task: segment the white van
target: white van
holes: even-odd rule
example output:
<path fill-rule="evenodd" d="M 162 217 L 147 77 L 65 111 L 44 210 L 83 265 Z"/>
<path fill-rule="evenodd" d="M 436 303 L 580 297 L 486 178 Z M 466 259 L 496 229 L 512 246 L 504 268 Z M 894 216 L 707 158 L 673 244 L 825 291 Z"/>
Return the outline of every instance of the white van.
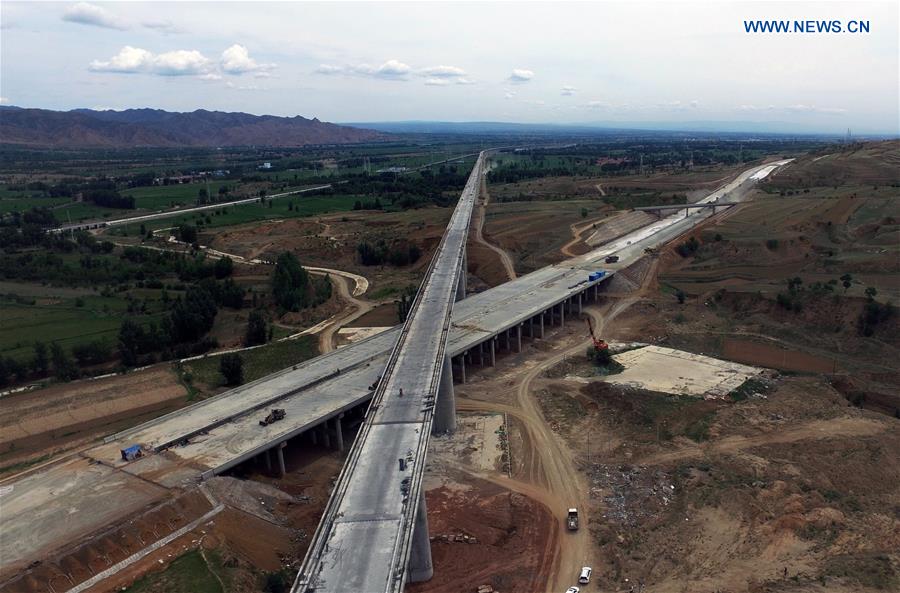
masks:
<path fill-rule="evenodd" d="M 589 584 L 592 573 L 591 567 L 586 566 L 581 569 L 581 572 L 579 578 L 579 584 Z"/>

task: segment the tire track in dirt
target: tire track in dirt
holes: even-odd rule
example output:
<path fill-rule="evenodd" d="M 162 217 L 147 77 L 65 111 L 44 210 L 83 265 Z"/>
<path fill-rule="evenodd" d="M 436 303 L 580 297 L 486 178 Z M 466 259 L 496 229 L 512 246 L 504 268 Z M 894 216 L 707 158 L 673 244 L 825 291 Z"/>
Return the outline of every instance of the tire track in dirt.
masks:
<path fill-rule="evenodd" d="M 515 399 L 513 405 L 459 398 L 457 406 L 460 411 L 479 411 L 502 412 L 512 417 L 521 425 L 523 442 L 521 451 L 522 465 L 514 471 L 513 477 L 497 476 L 480 476 L 510 490 L 521 493 L 542 503 L 557 517 L 558 543 L 548 552 L 553 554 L 548 589 L 563 590 L 592 557 L 592 544 L 587 526 L 587 516 L 583 517 L 583 528 L 573 533 L 566 530 L 563 510 L 573 506 L 586 510 L 589 506 L 588 485 L 575 465 L 573 453 L 558 435 L 554 433 L 544 417 L 531 386 L 546 370 L 555 366 L 568 357 L 582 354 L 591 341 L 587 339 L 556 353 L 526 372 L 514 387 Z M 597 310 L 588 308 L 584 312 L 593 318 L 596 330 L 602 334 L 606 325 L 640 299 L 636 296 L 625 298 Z"/>
<path fill-rule="evenodd" d="M 756 447 L 774 444 L 787 444 L 805 440 L 818 440 L 836 437 L 867 436 L 887 430 L 886 424 L 879 419 L 863 418 L 837 418 L 826 420 L 816 420 L 789 427 L 784 427 L 771 433 L 752 436 L 732 436 L 719 439 L 712 443 L 702 445 L 685 447 L 677 450 L 658 453 L 641 459 L 641 465 L 656 465 L 714 454 L 733 453 Z"/>

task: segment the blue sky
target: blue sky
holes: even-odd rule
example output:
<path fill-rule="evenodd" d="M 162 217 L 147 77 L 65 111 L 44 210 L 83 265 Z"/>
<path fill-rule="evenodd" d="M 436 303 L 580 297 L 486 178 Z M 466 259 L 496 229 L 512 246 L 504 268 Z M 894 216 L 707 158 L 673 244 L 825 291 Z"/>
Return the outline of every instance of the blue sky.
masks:
<path fill-rule="evenodd" d="M 383 121 L 416 120 L 574 123 L 657 121 L 785 122 L 785 129 L 814 129 L 825 132 L 898 133 L 898 53 L 898 2 L 792 2 L 402 3 L 366 3 L 8 2 L 0 2 L 0 99 L 4 104 L 55 109 L 151 107 L 183 111 L 200 108 L 315 117 L 328 121 Z M 861 19 L 871 23 L 869 34 L 746 34 L 744 19 Z"/>

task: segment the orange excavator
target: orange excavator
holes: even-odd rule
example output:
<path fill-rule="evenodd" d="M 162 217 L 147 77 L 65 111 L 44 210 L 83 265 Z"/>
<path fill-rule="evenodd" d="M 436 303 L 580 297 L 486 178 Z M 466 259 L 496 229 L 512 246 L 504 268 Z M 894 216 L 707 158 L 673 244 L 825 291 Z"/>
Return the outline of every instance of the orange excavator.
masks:
<path fill-rule="evenodd" d="M 591 317 L 587 316 L 586 320 L 592 340 L 595 351 L 599 352 L 608 350 L 608 344 L 603 340 L 596 337 L 595 335 Z"/>

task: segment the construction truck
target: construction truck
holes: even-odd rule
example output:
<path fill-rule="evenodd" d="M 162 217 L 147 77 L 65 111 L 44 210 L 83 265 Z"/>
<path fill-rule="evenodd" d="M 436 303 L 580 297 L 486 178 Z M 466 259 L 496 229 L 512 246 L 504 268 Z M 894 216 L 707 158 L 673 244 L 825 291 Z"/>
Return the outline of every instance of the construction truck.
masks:
<path fill-rule="evenodd" d="M 121 457 L 123 461 L 132 461 L 139 458 L 143 457 L 144 453 L 142 448 L 140 444 L 135 444 L 120 450 Z"/>
<path fill-rule="evenodd" d="M 586 320 L 588 326 L 594 349 L 598 352 L 608 350 L 608 344 L 602 339 L 596 337 L 593 326 L 591 317 L 587 315 Z"/>
<path fill-rule="evenodd" d="M 579 521 L 578 512 L 576 508 L 569 508 L 567 514 L 566 521 L 567 529 L 571 531 L 576 531 L 579 527 Z"/>
<path fill-rule="evenodd" d="M 272 409 L 268 415 L 264 419 L 259 421 L 260 426 L 266 426 L 274 423 L 285 418 L 286 413 L 284 409 Z"/>
<path fill-rule="evenodd" d="M 610 255 L 605 258 L 605 263 L 615 263 L 619 261 L 619 256 L 615 255 Z"/>

